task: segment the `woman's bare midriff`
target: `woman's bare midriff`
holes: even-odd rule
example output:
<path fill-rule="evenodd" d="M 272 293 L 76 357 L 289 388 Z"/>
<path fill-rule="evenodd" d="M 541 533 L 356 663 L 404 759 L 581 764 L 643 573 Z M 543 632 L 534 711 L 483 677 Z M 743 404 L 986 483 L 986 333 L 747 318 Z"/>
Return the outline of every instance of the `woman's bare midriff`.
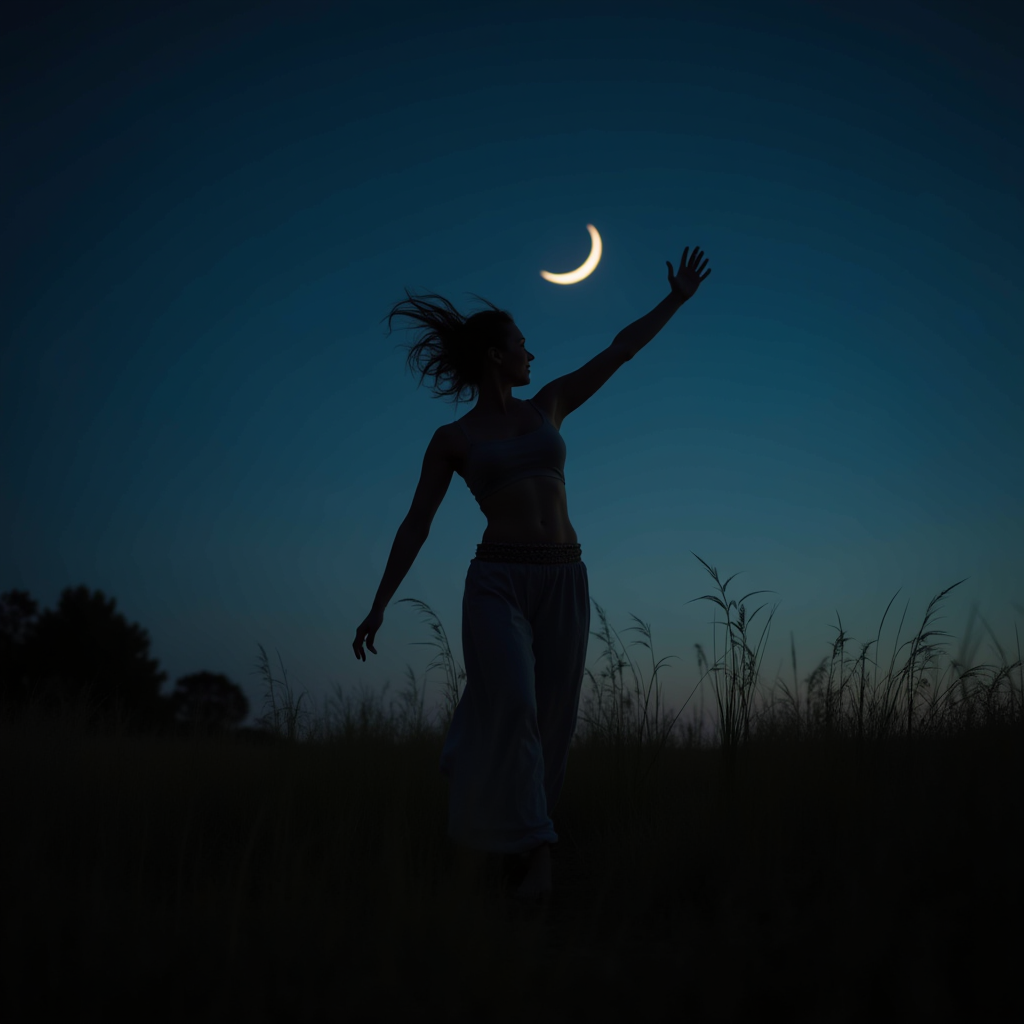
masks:
<path fill-rule="evenodd" d="M 569 520 L 565 487 L 561 481 L 551 477 L 537 476 L 516 481 L 501 488 L 482 499 L 480 507 L 489 523 L 482 536 L 482 543 L 578 543 L 577 535 Z M 461 418 L 461 424 L 475 443 L 512 438 L 538 429 L 541 424 L 537 413 L 525 400 L 520 402 L 515 414 L 501 417 L 479 415 L 472 411 Z M 465 435 L 454 423 L 449 428 L 454 469 L 462 477 L 470 442 Z M 534 404 L 540 407 L 551 423 L 558 429 L 560 424 L 542 399 L 534 398 Z"/>

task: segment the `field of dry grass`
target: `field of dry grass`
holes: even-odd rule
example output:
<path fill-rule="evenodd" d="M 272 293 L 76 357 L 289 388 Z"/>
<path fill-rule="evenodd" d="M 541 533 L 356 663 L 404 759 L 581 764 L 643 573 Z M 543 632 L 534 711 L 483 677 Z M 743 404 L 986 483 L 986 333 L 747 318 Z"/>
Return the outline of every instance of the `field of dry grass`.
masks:
<path fill-rule="evenodd" d="M 605 749 L 588 744 L 574 751 L 556 820 L 555 895 L 546 912 L 524 912 L 511 901 L 492 864 L 460 864 L 444 835 L 447 792 L 436 768 L 440 739 L 308 745 L 3 731 L 5 790 L 3 1012 L 6 1020 L 698 1020 L 1019 1019 L 1022 903 L 1022 733 L 1017 725 L 933 740 L 879 742 L 859 751 L 851 743 L 752 744 L 741 753 L 732 788 L 725 789 L 720 750 L 669 749 L 639 793 L 630 793 Z"/>
<path fill-rule="evenodd" d="M 497 860 L 461 856 L 445 836 L 447 786 L 437 770 L 443 732 L 425 722 L 415 684 L 398 707 L 339 699 L 331 714 L 309 715 L 265 663 L 268 701 L 264 732 L 220 737 L 137 736 L 111 720 L 22 716 L 0 721 L 4 789 L 2 1014 L 8 1021 L 436 1021 L 1019 1020 L 1022 1009 L 1024 810 L 1020 663 L 976 671 L 954 661 L 944 685 L 893 663 L 865 676 L 866 660 L 829 659 L 798 686 L 762 688 L 746 637 L 746 612 L 735 646 L 707 665 L 720 713 L 717 735 L 708 736 L 658 705 L 656 681 L 623 680 L 620 657 L 591 682 L 561 801 L 555 810 L 554 895 L 546 909 L 525 909 L 512 899 Z M 922 659 L 928 618 L 905 655 Z"/>

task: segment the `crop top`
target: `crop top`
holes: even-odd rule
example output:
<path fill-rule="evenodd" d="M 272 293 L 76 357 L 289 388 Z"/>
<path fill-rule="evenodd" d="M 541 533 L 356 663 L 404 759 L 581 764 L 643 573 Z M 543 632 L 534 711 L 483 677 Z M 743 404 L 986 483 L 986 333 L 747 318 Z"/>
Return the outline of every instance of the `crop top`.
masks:
<path fill-rule="evenodd" d="M 478 503 L 498 489 L 521 479 L 537 476 L 553 477 L 564 483 L 563 471 L 566 455 L 566 446 L 559 432 L 532 400 L 528 400 L 542 417 L 543 423 L 537 429 L 517 437 L 470 443 L 464 466 L 464 478 Z M 458 425 L 469 440 L 463 427 Z"/>

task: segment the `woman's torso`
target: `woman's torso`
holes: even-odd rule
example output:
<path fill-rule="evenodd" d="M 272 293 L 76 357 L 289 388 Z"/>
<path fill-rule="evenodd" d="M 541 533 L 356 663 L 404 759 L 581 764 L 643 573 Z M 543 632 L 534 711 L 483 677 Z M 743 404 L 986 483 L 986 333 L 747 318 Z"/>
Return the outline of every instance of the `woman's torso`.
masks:
<path fill-rule="evenodd" d="M 488 523 L 481 540 L 485 543 L 578 543 L 578 538 L 568 516 L 565 485 L 554 477 L 536 476 L 512 482 L 484 497 L 479 503 Z M 465 478 L 465 463 L 471 444 L 507 439 L 524 435 L 541 427 L 540 412 L 544 414 L 557 431 L 560 427 L 553 410 L 542 397 L 528 401 L 520 401 L 512 414 L 499 416 L 479 414 L 473 409 L 458 421 L 462 431 L 454 422 L 447 427 L 453 470 Z"/>

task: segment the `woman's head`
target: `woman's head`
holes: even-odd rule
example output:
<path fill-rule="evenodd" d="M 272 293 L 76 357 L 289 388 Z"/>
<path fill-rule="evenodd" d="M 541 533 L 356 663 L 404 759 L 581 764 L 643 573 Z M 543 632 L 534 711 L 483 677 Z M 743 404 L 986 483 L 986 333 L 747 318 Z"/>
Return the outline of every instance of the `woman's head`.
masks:
<path fill-rule="evenodd" d="M 511 382 L 522 384 L 529 382 L 528 361 L 533 358 L 525 350 L 522 336 L 511 315 L 478 296 L 489 308 L 463 317 L 446 298 L 433 294 L 412 297 L 406 288 L 406 299 L 396 304 L 387 316 L 390 334 L 392 318 L 402 315 L 412 322 L 407 326 L 419 329 L 419 339 L 410 349 L 406 363 L 421 370 L 420 385 L 428 374 L 435 379 L 433 390 L 436 396 L 454 396 L 457 403 L 468 390 L 470 400 L 476 398 L 482 385 L 487 386 L 498 373 Z M 527 365 L 525 379 L 517 379 L 523 376 L 523 364 Z"/>

